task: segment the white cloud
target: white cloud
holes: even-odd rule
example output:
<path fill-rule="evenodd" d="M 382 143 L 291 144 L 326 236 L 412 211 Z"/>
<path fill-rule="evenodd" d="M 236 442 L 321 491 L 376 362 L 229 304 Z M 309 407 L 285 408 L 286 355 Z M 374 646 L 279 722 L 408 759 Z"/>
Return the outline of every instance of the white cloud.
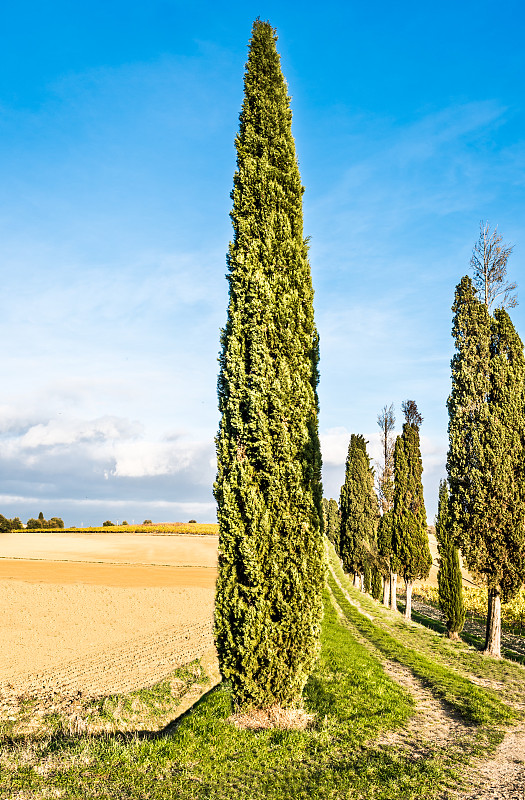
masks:
<path fill-rule="evenodd" d="M 196 466 L 205 463 L 211 466 L 209 454 L 210 442 L 204 442 L 186 441 L 182 438 L 165 441 L 147 441 L 120 443 L 115 449 L 115 467 L 111 474 L 118 477 L 130 477 L 137 478 L 149 476 L 170 475 L 187 471 L 192 472 Z"/>
<path fill-rule="evenodd" d="M 48 448 L 65 447 L 80 443 L 110 442 L 122 439 L 136 438 L 142 432 L 142 426 L 138 423 L 112 416 L 105 416 L 94 420 L 62 419 L 54 419 L 30 427 L 25 434 L 17 439 L 17 445 L 22 450 L 44 447 Z"/>

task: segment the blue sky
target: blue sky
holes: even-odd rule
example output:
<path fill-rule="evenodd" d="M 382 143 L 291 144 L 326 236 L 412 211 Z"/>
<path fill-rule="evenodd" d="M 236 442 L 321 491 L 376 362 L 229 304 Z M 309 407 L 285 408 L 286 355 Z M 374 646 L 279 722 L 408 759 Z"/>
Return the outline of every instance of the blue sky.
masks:
<path fill-rule="evenodd" d="M 175 1 L 72 3 L 50 1 L 4 5 L 0 12 L 0 265 L 3 289 L 0 299 L 3 392 L 0 401 L 0 512 L 8 516 L 61 515 L 67 524 L 100 524 L 104 519 L 213 521 L 214 436 L 217 426 L 216 382 L 219 329 L 225 322 L 227 298 L 225 255 L 231 234 L 229 209 L 244 67 L 253 18 L 259 16 L 277 27 L 279 51 L 292 98 L 293 126 L 303 183 L 305 234 L 310 236 L 316 315 L 321 338 L 320 428 L 323 448 L 325 495 L 338 497 L 350 433 L 363 433 L 378 457 L 377 412 L 393 401 L 401 430 L 401 400 L 415 398 L 424 417 L 422 440 L 427 517 L 432 521 L 447 448 L 446 398 L 450 387 L 451 307 L 455 285 L 467 271 L 480 220 L 489 220 L 515 248 L 509 263 L 509 278 L 522 290 L 525 244 L 524 9 L 519 2 L 368 3 L 202 3 L 193 8 Z M 519 332 L 525 336 L 525 305 L 511 312 Z"/>

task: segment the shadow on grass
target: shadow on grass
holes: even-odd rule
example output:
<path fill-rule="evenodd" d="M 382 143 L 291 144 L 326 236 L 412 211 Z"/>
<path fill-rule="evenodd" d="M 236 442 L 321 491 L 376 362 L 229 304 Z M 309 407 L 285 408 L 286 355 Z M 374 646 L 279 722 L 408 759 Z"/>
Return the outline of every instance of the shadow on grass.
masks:
<path fill-rule="evenodd" d="M 182 713 L 177 715 L 161 729 L 155 730 L 118 730 L 109 731 L 105 730 L 69 732 L 61 728 L 54 731 L 43 730 L 32 733 L 8 734 L 9 733 L 0 734 L 0 748 L 13 749 L 32 742 L 46 742 L 49 750 L 58 749 L 78 744 L 79 739 L 114 741 L 124 742 L 141 741 L 152 741 L 170 737 L 175 733 L 180 724 L 197 710 L 217 691 L 224 691 L 225 688 L 223 682 L 215 685 L 203 694 L 187 709 Z"/>
<path fill-rule="evenodd" d="M 439 621 L 426 616 L 416 611 L 412 610 L 412 620 L 436 632 L 446 635 L 447 631 L 445 624 Z M 484 638 L 475 635 L 462 630 L 460 636 L 463 641 L 480 651 L 484 651 L 485 643 Z M 525 665 L 525 656 L 505 647 L 501 647 L 502 655 L 509 660 Z M 402 614 L 405 609 L 404 603 L 398 603 L 398 609 Z"/>

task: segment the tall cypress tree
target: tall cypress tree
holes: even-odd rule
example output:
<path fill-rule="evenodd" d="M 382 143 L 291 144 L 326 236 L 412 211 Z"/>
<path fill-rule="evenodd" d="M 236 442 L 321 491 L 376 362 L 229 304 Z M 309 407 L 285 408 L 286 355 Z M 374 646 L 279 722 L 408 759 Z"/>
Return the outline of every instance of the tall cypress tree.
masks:
<path fill-rule="evenodd" d="M 302 223 L 302 189 L 291 128 L 291 110 L 276 44 L 275 29 L 258 19 L 253 26 L 244 80 L 245 93 L 236 140 L 237 163 L 232 194 L 234 236 L 228 254 L 229 303 L 227 321 L 221 337 L 222 348 L 218 389 L 221 418 L 217 442 L 218 473 L 214 491 L 218 506 L 219 535 L 219 571 L 216 591 L 215 634 L 221 672 L 231 683 L 236 708 L 295 704 L 318 653 L 324 577 L 324 559 L 321 524 L 322 512 L 321 461 L 317 422 L 318 340 L 313 313 L 313 292 Z"/>
<path fill-rule="evenodd" d="M 326 534 L 332 543 L 333 543 L 337 553 L 339 553 L 339 539 L 340 521 L 339 508 L 336 500 L 331 497 L 326 506 L 326 520 L 327 518 Z"/>
<path fill-rule="evenodd" d="M 428 577 L 432 561 L 428 540 L 426 515 L 421 477 L 423 472 L 420 450 L 419 427 L 422 419 L 413 400 L 403 404 L 406 421 L 403 427 L 402 435 L 397 437 L 394 454 L 394 499 L 393 522 L 393 550 L 398 562 L 398 570 L 405 582 L 406 596 L 405 617 L 411 619 L 411 599 L 414 580 Z"/>
<path fill-rule="evenodd" d="M 378 501 L 374 489 L 374 475 L 366 449 L 367 442 L 362 435 L 352 434 L 348 450 L 345 474 L 345 482 L 341 489 L 340 502 L 340 553 L 345 571 L 360 576 L 364 587 L 370 589 L 371 567 L 375 560 L 377 546 L 376 541 L 377 527 L 379 519 Z"/>
<path fill-rule="evenodd" d="M 505 311 L 497 308 L 492 318 L 487 307 L 477 297 L 470 278 L 465 276 L 455 290 L 453 333 L 457 351 L 452 360 L 452 390 L 448 401 L 449 419 L 449 450 L 447 462 L 455 536 L 470 570 L 484 576 L 488 587 L 488 608 L 485 653 L 500 657 L 501 601 L 513 597 L 525 579 L 525 494 L 524 467 L 525 445 L 525 364 L 522 343 Z"/>
<path fill-rule="evenodd" d="M 465 620 L 465 609 L 463 601 L 462 578 L 457 545 L 454 540 L 452 522 L 449 506 L 448 486 L 446 481 L 441 481 L 439 491 L 438 512 L 436 520 L 436 534 L 439 556 L 438 581 L 439 603 L 445 618 L 449 638 L 458 639 Z"/>
<path fill-rule="evenodd" d="M 377 423 L 381 431 L 381 442 L 382 458 L 377 479 L 379 499 L 382 515 L 379 525 L 378 534 L 378 565 L 382 574 L 383 592 L 383 602 L 386 607 L 391 606 L 393 610 L 397 610 L 396 597 L 397 569 L 392 550 L 392 524 L 394 481 L 394 467 L 393 460 L 395 441 L 394 429 L 395 423 L 394 405 L 385 405 L 377 417 Z M 390 605 L 391 595 L 391 589 L 393 603 Z"/>
<path fill-rule="evenodd" d="M 393 552 L 393 508 L 384 512 L 379 521 L 377 535 L 378 562 L 383 578 L 383 602 L 385 606 L 389 607 L 393 610 L 397 610 L 397 593 L 396 588 L 398 567 L 396 558 Z"/>

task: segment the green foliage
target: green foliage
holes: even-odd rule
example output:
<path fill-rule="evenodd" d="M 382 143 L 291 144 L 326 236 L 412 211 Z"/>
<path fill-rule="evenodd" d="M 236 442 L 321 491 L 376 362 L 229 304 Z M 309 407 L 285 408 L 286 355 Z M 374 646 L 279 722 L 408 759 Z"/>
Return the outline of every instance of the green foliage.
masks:
<path fill-rule="evenodd" d="M 423 579 L 428 576 L 432 562 L 428 541 L 427 526 L 421 477 L 423 469 L 420 451 L 419 426 L 417 422 L 405 422 L 402 435 L 397 437 L 394 452 L 394 472 L 395 476 L 393 526 L 393 550 L 397 561 L 398 571 L 408 583 L 416 579 Z"/>
<path fill-rule="evenodd" d="M 62 519 L 57 517 L 53 517 L 49 520 L 46 520 L 42 512 L 40 512 L 38 518 L 39 519 L 30 518 L 25 525 L 28 530 L 64 528 L 64 523 Z"/>
<path fill-rule="evenodd" d="M 371 570 L 371 587 L 370 592 L 373 598 L 377 600 L 381 599 L 383 588 L 382 573 L 378 567 L 374 565 Z"/>
<path fill-rule="evenodd" d="M 465 618 L 465 609 L 463 599 L 462 578 L 459 560 L 458 549 L 454 541 L 449 505 L 447 481 L 441 481 L 439 491 L 438 514 L 436 520 L 436 536 L 440 560 L 438 574 L 439 604 L 445 617 L 447 629 L 450 635 L 458 634 L 462 630 Z"/>
<path fill-rule="evenodd" d="M 111 520 L 107 520 L 102 523 L 103 528 L 104 527 L 115 527 Z"/>
<path fill-rule="evenodd" d="M 323 510 L 324 532 L 325 534 L 332 543 L 337 551 L 339 551 L 340 521 L 339 507 L 336 500 L 323 498 Z"/>
<path fill-rule="evenodd" d="M 447 464 L 451 498 L 451 510 L 455 536 L 469 569 L 486 577 L 490 592 L 501 593 L 505 601 L 516 594 L 525 580 L 525 496 L 524 463 L 525 439 L 525 364 L 522 343 L 505 311 L 497 308 L 492 318 L 485 305 L 477 299 L 470 279 L 465 276 L 455 290 L 453 333 L 457 351 L 452 360 L 452 390 L 448 401 L 449 419 L 449 450 Z"/>
<path fill-rule="evenodd" d="M 379 519 L 378 503 L 374 488 L 374 475 L 366 449 L 367 442 L 362 435 L 351 434 L 346 463 L 345 482 L 341 488 L 340 503 L 341 520 L 339 553 L 346 572 L 364 574 L 368 579 L 368 586 L 370 586 L 370 569 L 376 558 L 376 536 Z"/>
<path fill-rule="evenodd" d="M 23 525 L 19 517 L 15 517 L 14 519 L 9 519 L 4 516 L 0 514 L 0 532 L 10 532 L 10 531 L 23 529 Z"/>
<path fill-rule="evenodd" d="M 383 576 L 388 577 L 391 571 L 397 574 L 398 568 L 397 561 L 393 552 L 393 510 L 384 512 L 379 521 L 377 533 L 378 566 Z"/>
<path fill-rule="evenodd" d="M 313 316 L 313 291 L 302 225 L 302 189 L 291 128 L 291 112 L 272 27 L 259 19 L 254 23 L 244 83 L 245 92 L 236 144 L 237 164 L 232 194 L 234 238 L 228 256 L 230 293 L 227 322 L 221 338 L 222 348 L 218 388 L 221 417 L 217 443 L 218 472 L 214 492 L 217 501 L 220 537 L 215 616 L 215 634 L 222 675 L 231 681 L 235 705 L 239 707 L 291 704 L 298 698 L 318 654 L 324 574 L 324 557 L 321 524 L 322 513 L 321 460 L 317 426 L 318 339 Z"/>

